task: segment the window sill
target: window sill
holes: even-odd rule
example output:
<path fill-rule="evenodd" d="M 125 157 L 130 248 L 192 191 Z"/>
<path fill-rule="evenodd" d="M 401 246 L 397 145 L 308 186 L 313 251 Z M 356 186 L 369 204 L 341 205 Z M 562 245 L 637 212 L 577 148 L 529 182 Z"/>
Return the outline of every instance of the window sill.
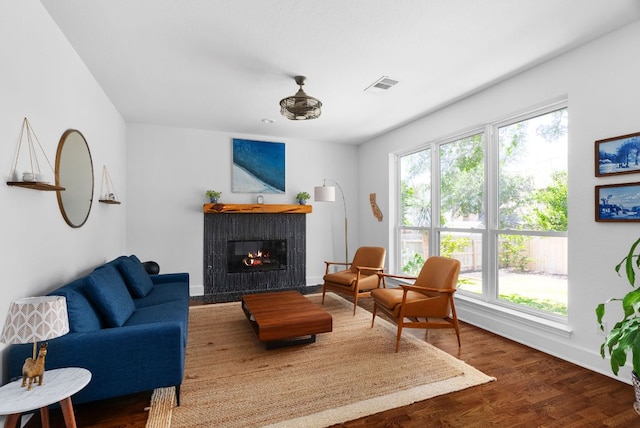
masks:
<path fill-rule="evenodd" d="M 511 325 L 516 324 L 533 329 L 550 333 L 563 338 L 570 338 L 573 331 L 566 323 L 552 320 L 492 303 L 486 302 L 474 297 L 458 292 L 455 295 L 456 306 L 459 318 L 465 312 L 473 316 L 474 319 L 480 318 L 487 319 L 494 321 L 501 321 L 510 323 Z M 393 287 L 397 286 L 401 283 L 412 283 L 412 282 L 395 279 L 387 279 L 387 286 Z"/>
<path fill-rule="evenodd" d="M 511 323 L 516 323 L 520 325 L 549 333 L 565 338 L 570 338 L 573 330 L 565 323 L 548 319 L 502 306 L 480 300 L 457 292 L 455 296 L 458 313 L 463 312 L 468 312 L 477 316 L 494 320 L 501 320 Z"/>

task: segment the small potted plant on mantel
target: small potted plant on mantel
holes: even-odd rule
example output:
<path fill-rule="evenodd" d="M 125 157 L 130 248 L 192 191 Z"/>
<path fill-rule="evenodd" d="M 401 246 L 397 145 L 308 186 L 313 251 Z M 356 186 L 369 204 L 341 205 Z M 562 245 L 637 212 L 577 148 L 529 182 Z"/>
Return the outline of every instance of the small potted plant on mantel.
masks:
<path fill-rule="evenodd" d="M 631 353 L 633 370 L 632 375 L 632 380 L 635 392 L 636 401 L 633 407 L 640 414 L 640 307 L 640 289 L 635 288 L 636 269 L 640 269 L 640 252 L 636 252 L 640 243 L 640 238 L 632 244 L 628 253 L 615 268 L 620 277 L 620 270 L 624 268 L 625 275 L 632 289 L 622 298 L 611 298 L 607 302 L 599 304 L 596 309 L 597 320 L 602 331 L 606 332 L 603 320 L 606 303 L 617 301 L 621 302 L 624 315 L 622 319 L 616 323 L 610 331 L 606 334 L 605 341 L 601 346 L 600 353 L 604 359 L 608 350 L 611 360 L 611 369 L 617 377 L 620 367 L 625 365 L 629 353 Z"/>
<path fill-rule="evenodd" d="M 222 193 L 218 191 L 212 190 L 207 190 L 206 192 L 206 196 L 209 198 L 211 203 L 217 203 L 219 198 L 220 197 Z"/>
<path fill-rule="evenodd" d="M 300 192 L 296 194 L 296 199 L 300 205 L 305 205 L 307 200 L 310 198 L 310 194 L 306 192 Z"/>

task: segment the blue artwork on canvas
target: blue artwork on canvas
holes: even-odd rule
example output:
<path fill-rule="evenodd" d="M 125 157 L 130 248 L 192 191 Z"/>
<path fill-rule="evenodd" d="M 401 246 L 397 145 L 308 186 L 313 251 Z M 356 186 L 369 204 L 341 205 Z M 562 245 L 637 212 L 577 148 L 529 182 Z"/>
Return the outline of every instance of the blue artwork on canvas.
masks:
<path fill-rule="evenodd" d="M 238 139 L 233 139 L 233 165 L 232 192 L 261 193 L 285 193 L 285 143 L 268 142 Z"/>

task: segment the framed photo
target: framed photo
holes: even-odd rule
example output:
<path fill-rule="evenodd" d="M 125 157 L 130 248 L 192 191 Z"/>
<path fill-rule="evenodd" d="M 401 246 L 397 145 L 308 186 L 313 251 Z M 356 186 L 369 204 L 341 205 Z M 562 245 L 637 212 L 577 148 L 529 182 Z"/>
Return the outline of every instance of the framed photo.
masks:
<path fill-rule="evenodd" d="M 233 139 L 232 156 L 232 192 L 243 193 L 274 193 L 281 194 L 285 193 L 285 143 L 269 142 L 238 139 Z"/>
<path fill-rule="evenodd" d="M 595 141 L 595 176 L 605 176 L 617 174 L 627 174 L 640 172 L 640 132 L 636 133 Z"/>
<path fill-rule="evenodd" d="M 640 222 L 640 182 L 629 183 L 595 186 L 595 220 L 598 222 Z"/>

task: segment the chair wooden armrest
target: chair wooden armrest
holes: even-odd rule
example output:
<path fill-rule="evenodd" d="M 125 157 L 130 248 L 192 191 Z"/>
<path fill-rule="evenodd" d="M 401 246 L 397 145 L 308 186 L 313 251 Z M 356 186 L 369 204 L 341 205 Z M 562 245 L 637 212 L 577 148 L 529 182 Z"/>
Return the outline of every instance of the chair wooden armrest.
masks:
<path fill-rule="evenodd" d="M 351 265 L 351 262 L 337 262 L 325 261 L 325 274 L 326 276 L 329 272 L 329 269 L 331 265 L 338 265 L 347 266 Z"/>
<path fill-rule="evenodd" d="M 342 265 L 346 266 L 351 265 L 351 262 L 340 262 L 326 261 L 324 262 L 327 266 L 332 265 Z"/>
<path fill-rule="evenodd" d="M 360 271 L 360 270 L 377 271 L 375 272 L 379 271 L 381 272 L 385 269 L 382 267 L 373 267 L 359 266 L 355 266 L 356 269 Z"/>
<path fill-rule="evenodd" d="M 377 273 L 378 276 L 383 277 L 383 276 L 386 277 L 402 279 L 412 280 L 416 281 L 417 277 L 411 276 L 407 276 L 394 274 L 384 273 Z"/>
<path fill-rule="evenodd" d="M 398 285 L 406 291 L 414 291 L 423 293 L 426 292 L 432 292 L 439 293 L 452 294 L 457 290 L 455 289 L 443 289 L 426 287 L 409 285 L 401 284 Z"/>

